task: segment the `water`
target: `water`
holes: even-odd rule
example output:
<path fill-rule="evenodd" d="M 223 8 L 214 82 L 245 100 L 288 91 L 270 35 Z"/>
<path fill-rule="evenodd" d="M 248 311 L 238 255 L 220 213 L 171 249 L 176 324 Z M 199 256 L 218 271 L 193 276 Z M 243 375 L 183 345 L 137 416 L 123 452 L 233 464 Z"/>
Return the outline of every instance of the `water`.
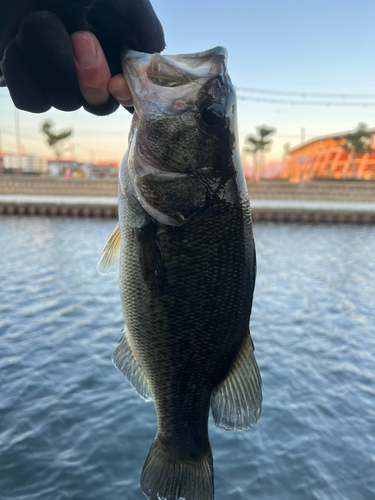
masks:
<path fill-rule="evenodd" d="M 139 482 L 142 466 L 156 431 L 154 404 L 143 402 L 112 364 L 110 359 L 123 325 L 116 274 L 102 277 L 96 273 L 96 264 L 102 245 L 114 226 L 114 221 L 44 218 L 0 217 L 0 388 L 0 500 L 89 500 L 142 500 Z M 258 254 L 258 274 L 251 327 L 263 383 L 264 406 L 258 425 L 250 431 L 233 433 L 219 429 L 210 421 L 210 433 L 215 465 L 216 500 L 284 500 L 372 500 L 375 495 L 375 228 L 370 226 L 324 225 L 283 225 L 260 223 L 254 227 Z"/>

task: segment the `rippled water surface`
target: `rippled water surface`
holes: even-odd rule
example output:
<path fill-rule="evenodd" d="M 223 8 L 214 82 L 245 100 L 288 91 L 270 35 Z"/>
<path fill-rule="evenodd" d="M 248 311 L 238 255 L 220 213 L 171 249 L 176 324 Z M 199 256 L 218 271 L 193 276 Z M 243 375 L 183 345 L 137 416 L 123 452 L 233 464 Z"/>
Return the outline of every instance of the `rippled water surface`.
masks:
<path fill-rule="evenodd" d="M 110 361 L 123 325 L 116 274 L 102 277 L 96 273 L 96 264 L 102 245 L 114 226 L 114 221 L 44 218 L 0 217 L 0 499 L 142 500 L 139 483 L 142 466 L 156 431 L 154 403 L 144 403 Z M 309 500 L 369 500 L 375 498 L 375 230 L 372 226 L 288 225 L 260 223 L 254 226 L 258 256 L 258 274 L 251 325 L 257 358 L 263 380 L 263 411 L 258 425 L 250 431 L 233 433 L 218 429 L 210 420 L 210 433 L 215 465 L 216 499 Z"/>

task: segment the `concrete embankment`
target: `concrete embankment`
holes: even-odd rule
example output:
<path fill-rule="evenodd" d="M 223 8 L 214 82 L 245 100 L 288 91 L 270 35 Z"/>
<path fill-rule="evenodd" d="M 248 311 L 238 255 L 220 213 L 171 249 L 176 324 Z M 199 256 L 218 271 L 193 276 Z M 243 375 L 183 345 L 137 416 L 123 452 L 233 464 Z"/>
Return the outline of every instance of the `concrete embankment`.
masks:
<path fill-rule="evenodd" d="M 370 224 L 375 222 L 375 182 L 337 181 L 313 181 L 307 184 L 293 184 L 283 181 L 264 181 L 257 183 L 248 183 L 254 221 L 264 220 L 289 222 L 338 222 Z M 117 217 L 117 179 L 64 179 L 25 177 L 2 175 L 0 179 L 0 213 L 5 214 L 98 217 Z"/>

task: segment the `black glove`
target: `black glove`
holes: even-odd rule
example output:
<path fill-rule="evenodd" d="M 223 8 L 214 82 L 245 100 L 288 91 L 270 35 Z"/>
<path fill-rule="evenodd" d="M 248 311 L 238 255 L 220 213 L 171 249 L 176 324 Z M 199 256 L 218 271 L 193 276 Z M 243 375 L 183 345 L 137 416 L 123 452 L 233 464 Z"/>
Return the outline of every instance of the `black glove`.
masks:
<path fill-rule="evenodd" d="M 97 115 L 109 114 L 118 108 L 118 103 L 111 97 L 107 103 L 101 106 L 92 107 L 85 102 L 78 86 L 72 48 L 69 36 L 77 30 L 86 30 L 94 33 L 102 46 L 112 74 L 121 73 L 120 54 L 122 49 L 129 49 L 150 53 L 162 51 L 165 47 L 163 31 L 149 0 L 0 0 L 0 86 L 7 86 L 15 106 L 20 109 L 37 113 L 45 112 L 52 107 L 65 111 L 75 110 L 83 105 L 85 109 Z"/>

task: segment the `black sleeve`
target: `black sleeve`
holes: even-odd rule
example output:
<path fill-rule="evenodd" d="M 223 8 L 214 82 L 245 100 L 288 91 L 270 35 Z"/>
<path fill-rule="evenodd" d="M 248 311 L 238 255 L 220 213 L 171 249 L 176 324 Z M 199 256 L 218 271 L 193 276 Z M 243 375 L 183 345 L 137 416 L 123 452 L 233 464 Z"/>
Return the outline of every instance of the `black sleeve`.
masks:
<path fill-rule="evenodd" d="M 0 0 L 0 85 L 7 86 L 17 108 L 37 113 L 47 111 L 52 106 L 63 111 L 72 111 L 83 105 L 89 111 L 98 115 L 110 114 L 119 106 L 112 97 L 105 105 L 98 107 L 91 107 L 85 103 L 78 87 L 70 36 L 76 30 L 89 30 L 97 36 L 106 56 L 112 75 L 121 72 L 120 55 L 122 49 L 131 49 L 150 53 L 163 51 L 165 45 L 162 27 L 148 0 Z"/>

